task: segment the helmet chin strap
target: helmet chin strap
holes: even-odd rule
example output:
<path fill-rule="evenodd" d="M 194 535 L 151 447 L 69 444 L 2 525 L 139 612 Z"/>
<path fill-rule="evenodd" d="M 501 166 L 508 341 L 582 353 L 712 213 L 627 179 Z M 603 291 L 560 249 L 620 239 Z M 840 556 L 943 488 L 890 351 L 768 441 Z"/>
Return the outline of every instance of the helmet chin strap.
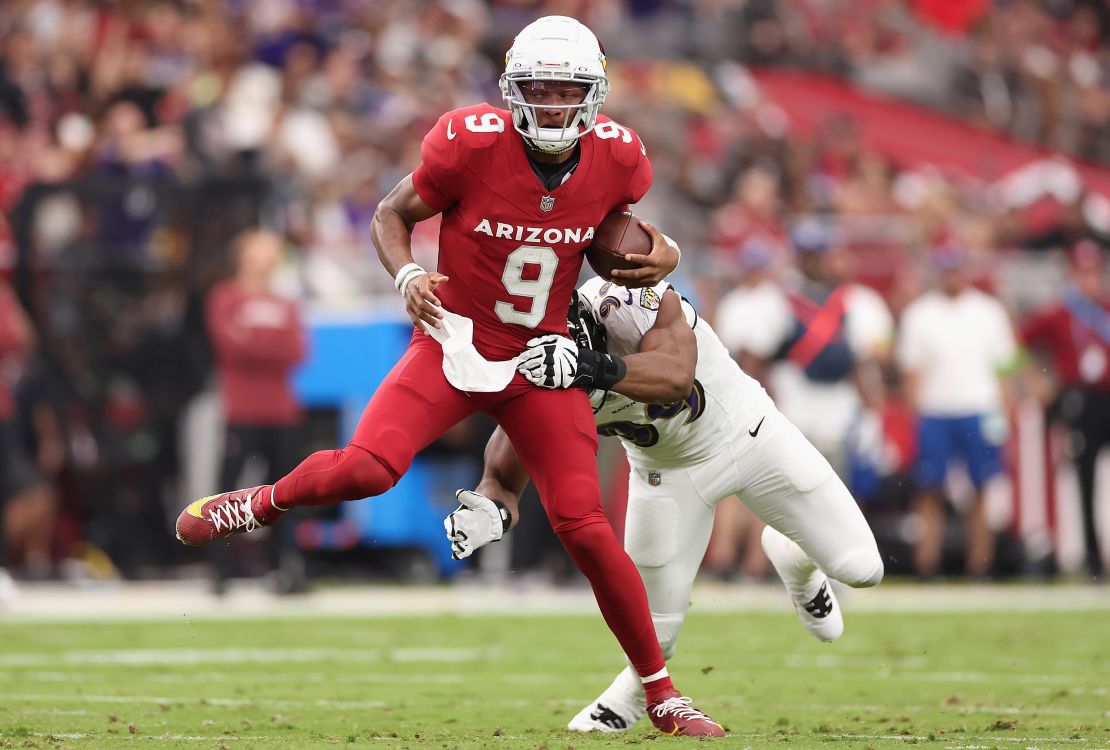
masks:
<path fill-rule="evenodd" d="M 529 137 L 525 136 L 523 138 L 529 147 L 538 152 L 549 155 L 557 155 L 565 153 L 573 148 L 576 144 L 578 140 L 551 142 L 537 141 Z M 567 144 L 560 148 L 556 148 L 561 144 Z"/>

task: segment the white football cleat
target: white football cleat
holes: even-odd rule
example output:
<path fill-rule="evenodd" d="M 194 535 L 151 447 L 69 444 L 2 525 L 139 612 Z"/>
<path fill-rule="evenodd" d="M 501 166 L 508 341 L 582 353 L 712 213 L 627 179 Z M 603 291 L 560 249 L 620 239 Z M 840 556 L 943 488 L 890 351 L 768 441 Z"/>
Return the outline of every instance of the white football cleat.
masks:
<path fill-rule="evenodd" d="M 608 700 L 602 696 L 582 709 L 568 724 L 567 728 L 572 731 L 585 732 L 619 733 L 627 731 L 646 715 L 646 705 L 635 705 L 623 704 Z"/>
<path fill-rule="evenodd" d="M 573 731 L 586 732 L 618 733 L 627 731 L 647 714 L 646 700 L 640 679 L 630 667 L 626 667 L 597 699 L 582 709 L 568 724 L 567 728 Z"/>
<path fill-rule="evenodd" d="M 768 525 L 764 530 L 761 539 L 762 547 L 782 580 L 794 603 L 797 614 L 802 623 L 813 636 L 822 641 L 829 642 L 837 640 L 843 634 L 844 626 L 842 612 L 829 580 L 804 553 L 798 545 Z"/>

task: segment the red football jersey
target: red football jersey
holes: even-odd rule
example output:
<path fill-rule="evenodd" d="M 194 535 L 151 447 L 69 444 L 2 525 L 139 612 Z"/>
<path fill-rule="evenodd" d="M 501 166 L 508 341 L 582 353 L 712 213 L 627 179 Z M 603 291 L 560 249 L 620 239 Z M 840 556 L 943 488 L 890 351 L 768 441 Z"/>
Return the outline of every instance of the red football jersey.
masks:
<path fill-rule="evenodd" d="M 549 192 L 531 169 L 522 139 L 512 126 L 510 112 L 483 104 L 445 113 L 422 142 L 422 163 L 413 174 L 414 187 L 426 205 L 443 212 L 439 241 L 438 270 L 451 279 L 435 290 L 446 309 L 474 320 L 474 347 L 489 360 L 509 359 L 522 351 L 530 338 L 549 333 L 567 334 L 567 311 L 585 253 L 601 220 L 608 214 L 640 199 L 651 185 L 652 169 L 643 146 L 635 132 L 601 115 L 593 131 L 580 139 L 580 162 L 568 180 Z"/>

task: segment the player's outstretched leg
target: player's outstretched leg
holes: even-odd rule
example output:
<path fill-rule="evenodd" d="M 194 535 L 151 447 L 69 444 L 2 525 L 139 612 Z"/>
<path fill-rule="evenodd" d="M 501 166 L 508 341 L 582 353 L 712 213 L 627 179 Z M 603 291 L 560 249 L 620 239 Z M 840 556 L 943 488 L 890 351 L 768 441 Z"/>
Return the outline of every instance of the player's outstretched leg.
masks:
<path fill-rule="evenodd" d="M 624 669 L 598 698 L 583 708 L 568 724 L 567 728 L 573 731 L 586 732 L 619 733 L 631 729 L 647 712 L 647 703 L 639 677 L 630 666 Z"/>
<path fill-rule="evenodd" d="M 349 445 L 343 449 L 323 451 L 312 454 L 288 475 L 274 484 L 226 492 L 203 498 L 192 503 L 183 510 L 177 521 L 177 538 L 186 545 L 202 545 L 234 534 L 245 533 L 273 524 L 290 508 L 299 505 L 326 505 L 382 494 L 396 483 L 397 477 L 371 453 L 357 446 Z"/>
<path fill-rule="evenodd" d="M 474 401 L 448 384 L 442 371 L 442 349 L 429 337 L 417 337 L 375 393 L 363 413 L 351 443 L 342 449 L 315 452 L 277 483 L 205 497 L 189 504 L 177 519 L 177 538 L 185 544 L 200 545 L 272 524 L 292 507 L 328 505 L 379 495 L 392 488 L 409 466 L 414 455 L 453 425 L 476 409 Z"/>
<path fill-rule="evenodd" d="M 798 545 L 768 525 L 763 531 L 761 541 L 764 550 L 784 584 L 793 601 L 798 617 L 809 632 L 820 640 L 828 642 L 835 641 L 842 635 L 844 628 L 843 616 L 837 599 L 828 579 Z"/>

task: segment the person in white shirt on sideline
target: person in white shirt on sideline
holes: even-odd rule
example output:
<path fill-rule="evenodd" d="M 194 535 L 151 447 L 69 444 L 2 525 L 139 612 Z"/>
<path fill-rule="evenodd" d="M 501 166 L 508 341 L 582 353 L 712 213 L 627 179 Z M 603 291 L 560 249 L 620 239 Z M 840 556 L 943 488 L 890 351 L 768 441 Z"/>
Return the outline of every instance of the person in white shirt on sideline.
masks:
<path fill-rule="evenodd" d="M 967 516 L 967 574 L 978 577 L 990 574 L 994 556 L 994 535 L 984 514 L 983 489 L 1002 469 L 1000 448 L 1006 437 L 1003 376 L 1017 361 L 1018 351 L 1008 313 L 996 298 L 972 286 L 967 271 L 968 256 L 964 247 L 951 242 L 934 249 L 933 261 L 938 273 L 938 287 L 911 302 L 903 312 L 896 356 L 903 375 L 907 397 L 919 416 L 919 450 L 914 472 L 918 490 L 914 503 L 922 526 L 915 545 L 915 567 L 922 577 L 936 576 L 941 562 L 945 512 L 943 490 L 950 463 L 955 459 L 963 461 L 976 492 Z"/>
<path fill-rule="evenodd" d="M 793 228 L 791 239 L 802 276 L 798 283 L 787 288 L 766 280 L 754 287 L 741 287 L 725 297 L 718 308 L 715 326 L 723 343 L 746 370 L 768 387 L 783 413 L 830 462 L 841 477 L 847 474 L 848 435 L 866 408 L 880 405 L 882 398 L 882 379 L 878 364 L 888 356 L 895 323 L 883 299 L 875 290 L 852 281 L 854 257 L 844 248 L 837 246 L 831 229 L 816 219 L 805 219 Z"/>

